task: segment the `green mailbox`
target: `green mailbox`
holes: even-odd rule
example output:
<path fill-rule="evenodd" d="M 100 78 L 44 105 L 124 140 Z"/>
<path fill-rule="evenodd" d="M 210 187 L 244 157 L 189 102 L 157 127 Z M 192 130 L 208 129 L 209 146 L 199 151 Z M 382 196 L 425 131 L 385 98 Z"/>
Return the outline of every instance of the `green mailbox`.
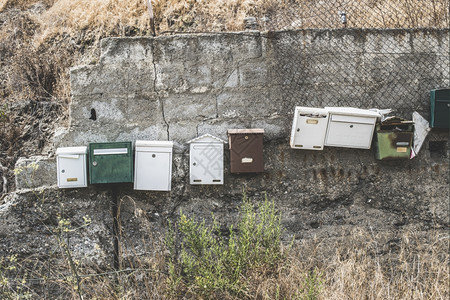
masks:
<path fill-rule="evenodd" d="M 440 89 L 430 90 L 431 118 L 431 128 L 437 128 L 450 129 L 450 88 L 444 88 Z"/>
<path fill-rule="evenodd" d="M 133 167 L 132 142 L 113 142 L 109 143 L 89 143 L 89 167 L 90 183 L 92 184 L 109 183 L 116 183 L 133 182 Z"/>
<path fill-rule="evenodd" d="M 393 117 L 376 125 L 375 144 L 375 153 L 376 159 L 381 160 L 409 159 L 411 152 L 412 142 L 414 134 L 414 125 L 413 121 L 408 121 L 397 117 Z"/>

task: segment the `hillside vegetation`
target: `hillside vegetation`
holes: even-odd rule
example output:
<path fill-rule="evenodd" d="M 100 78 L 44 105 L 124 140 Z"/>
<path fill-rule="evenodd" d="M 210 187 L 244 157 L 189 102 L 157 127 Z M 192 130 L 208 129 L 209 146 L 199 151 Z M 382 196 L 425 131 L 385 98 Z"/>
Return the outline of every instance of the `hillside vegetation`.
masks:
<path fill-rule="evenodd" d="M 240 253 L 232 253 L 232 242 L 250 240 L 251 232 L 244 236 L 246 225 L 234 235 L 232 228 L 227 232 L 231 237 L 215 240 L 216 230 L 189 216 L 178 219 L 178 237 L 187 237 L 179 244 L 188 245 L 190 236 L 196 243 L 199 237 L 203 238 L 202 250 L 212 253 L 207 265 L 203 256 L 194 257 L 192 247 L 182 258 L 172 255 L 169 242 L 160 252 L 148 249 L 153 256 L 141 259 L 130 254 L 136 261 L 125 262 L 131 271 L 118 273 L 81 266 L 76 267 L 82 280 L 77 286 L 67 266 L 56 266 L 47 274 L 43 264 L 33 257 L 18 261 L 16 257 L 0 257 L 0 298 L 10 299 L 40 297 L 38 286 L 47 293 L 63 290 L 62 298 L 87 299 L 140 299 L 181 298 L 185 295 L 196 298 L 253 299 L 449 299 L 449 270 L 448 233 L 436 232 L 417 232 L 413 226 L 406 226 L 399 232 L 388 234 L 374 233 L 356 226 L 348 235 L 335 240 L 333 247 L 318 240 L 306 240 L 290 248 L 270 236 L 271 245 L 259 248 L 247 242 L 247 249 L 264 250 L 272 246 L 277 259 L 254 261 Z M 14 190 L 14 165 L 19 157 L 54 153 L 50 140 L 56 127 L 66 124 L 70 100 L 69 68 L 76 65 L 97 63 L 99 53 L 99 42 L 103 37 L 152 35 L 147 0 L 0 0 L 0 205 L 4 195 Z M 314 28 L 343 28 L 338 12 L 346 10 L 348 20 L 347 27 L 366 28 L 390 28 L 449 27 L 449 0 L 215 0 L 153 0 L 153 8 L 156 36 L 184 32 L 238 31 L 245 30 L 244 19 L 249 16 L 256 17 L 260 30 L 276 30 Z M 218 267 L 227 268 L 229 260 L 243 266 L 240 272 L 217 272 Z M 270 214 L 277 233 L 283 229 L 277 219 L 282 217 L 275 210 Z M 249 208 L 240 215 L 245 218 L 262 218 L 256 212 Z M 59 222 L 61 233 L 66 234 L 64 223 Z"/>

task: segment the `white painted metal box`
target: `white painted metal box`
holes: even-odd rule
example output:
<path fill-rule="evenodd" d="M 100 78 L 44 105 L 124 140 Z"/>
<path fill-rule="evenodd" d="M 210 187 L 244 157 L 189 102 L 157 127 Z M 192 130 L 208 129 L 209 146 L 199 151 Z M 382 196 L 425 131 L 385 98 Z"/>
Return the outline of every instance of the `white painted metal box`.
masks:
<path fill-rule="evenodd" d="M 324 142 L 329 118 L 328 111 L 322 108 L 300 107 L 296 107 L 295 110 L 290 139 L 290 144 L 291 148 L 298 149 L 319 150 L 323 150 Z"/>
<path fill-rule="evenodd" d="M 135 146 L 134 190 L 141 190 L 166 191 L 171 191 L 172 156 L 173 148 L 173 141 L 136 141 Z"/>
<path fill-rule="evenodd" d="M 224 151 L 223 146 L 225 142 L 219 138 L 213 136 L 209 134 L 205 134 L 188 142 L 190 145 L 190 184 L 197 185 L 205 184 L 212 185 L 219 185 L 223 184 L 224 162 Z"/>
<path fill-rule="evenodd" d="M 59 188 L 72 188 L 87 187 L 87 163 L 86 165 L 87 148 L 85 145 L 80 147 L 65 147 L 56 149 L 57 171 L 57 183 Z"/>
<path fill-rule="evenodd" d="M 379 113 L 373 111 L 349 107 L 324 107 L 329 113 L 329 118 L 328 127 L 325 140 L 325 146 L 343 147 L 352 148 L 370 149 L 376 121 L 378 117 L 380 117 Z"/>

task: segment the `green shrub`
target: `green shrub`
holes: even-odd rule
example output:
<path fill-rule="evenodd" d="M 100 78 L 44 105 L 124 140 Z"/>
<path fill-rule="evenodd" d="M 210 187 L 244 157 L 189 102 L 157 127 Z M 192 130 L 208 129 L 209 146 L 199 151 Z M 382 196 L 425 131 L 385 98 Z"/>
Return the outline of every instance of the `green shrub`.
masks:
<path fill-rule="evenodd" d="M 222 235 L 218 225 L 213 216 L 214 221 L 212 226 L 207 226 L 204 221 L 197 221 L 193 218 L 187 216 L 181 212 L 175 226 L 171 226 L 166 239 L 166 245 L 172 255 L 168 261 L 168 269 L 169 273 L 168 282 L 169 291 L 172 296 L 183 293 L 210 298 L 225 295 L 241 296 L 245 295 L 248 288 L 246 279 L 250 273 L 260 270 L 264 272 L 275 271 L 278 265 L 284 258 L 281 246 L 281 237 L 282 233 L 281 216 L 275 208 L 275 203 L 266 199 L 254 208 L 244 193 L 242 204 L 240 208 L 240 218 L 236 227 L 232 226 L 228 228 L 229 236 Z"/>

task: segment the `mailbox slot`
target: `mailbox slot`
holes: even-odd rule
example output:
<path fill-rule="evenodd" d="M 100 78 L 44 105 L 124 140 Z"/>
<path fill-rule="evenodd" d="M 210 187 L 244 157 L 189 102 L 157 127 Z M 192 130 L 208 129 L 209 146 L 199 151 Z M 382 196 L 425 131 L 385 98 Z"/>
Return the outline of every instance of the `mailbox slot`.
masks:
<path fill-rule="evenodd" d="M 89 168 L 90 182 L 91 184 L 112 183 L 133 182 L 133 167 L 132 144 L 131 142 L 113 142 L 109 143 L 89 143 Z"/>
<path fill-rule="evenodd" d="M 430 126 L 433 128 L 450 129 L 450 89 L 446 89 L 442 89 L 432 90 L 430 93 L 431 117 L 431 122 Z"/>
<path fill-rule="evenodd" d="M 300 107 L 296 107 L 295 110 L 293 123 L 291 132 L 290 143 L 291 148 L 298 149 L 319 150 L 323 150 L 325 136 L 329 118 L 329 115 L 327 110 L 320 108 Z"/>
<path fill-rule="evenodd" d="M 264 171 L 263 150 L 263 139 L 264 129 L 229 129 L 228 131 L 230 154 L 230 173 L 249 173 L 262 172 Z"/>
<path fill-rule="evenodd" d="M 224 183 L 223 175 L 224 171 L 223 160 L 224 160 L 223 149 L 225 141 L 211 135 L 206 134 L 188 142 L 190 145 L 190 184 L 197 184 L 220 185 Z"/>
<path fill-rule="evenodd" d="M 136 141 L 135 162 L 135 173 L 134 190 L 171 191 L 171 185 L 172 161 L 173 141 Z"/>
<path fill-rule="evenodd" d="M 329 111 L 330 115 L 325 141 L 325 146 L 370 149 L 376 120 L 380 116 L 378 113 L 367 110 L 345 107 L 324 107 Z"/>
<path fill-rule="evenodd" d="M 128 149 L 126 148 L 118 148 L 114 149 L 94 149 L 93 155 L 106 155 L 123 154 L 128 154 Z"/>
<path fill-rule="evenodd" d="M 56 152 L 57 168 L 57 183 L 59 188 L 72 188 L 87 187 L 87 170 L 86 161 L 87 149 L 86 145 L 81 147 L 70 147 L 58 148 Z"/>

